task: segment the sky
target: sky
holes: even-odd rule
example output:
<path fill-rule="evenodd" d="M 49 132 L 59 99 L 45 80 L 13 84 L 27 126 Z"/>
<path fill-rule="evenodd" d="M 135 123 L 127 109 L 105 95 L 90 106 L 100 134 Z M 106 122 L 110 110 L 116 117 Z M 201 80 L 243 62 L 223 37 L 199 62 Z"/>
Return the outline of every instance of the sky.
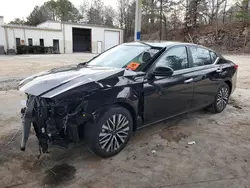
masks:
<path fill-rule="evenodd" d="M 16 18 L 26 18 L 36 5 L 41 5 L 48 0 L 0 0 L 1 1 L 0 12 L 0 16 L 4 16 L 4 22 L 7 23 L 15 19 Z M 106 5 L 110 5 L 114 7 L 116 7 L 116 4 L 117 0 L 103 0 L 103 3 L 104 1 Z M 70 0 L 77 8 L 80 6 L 83 1 L 84 0 Z"/>

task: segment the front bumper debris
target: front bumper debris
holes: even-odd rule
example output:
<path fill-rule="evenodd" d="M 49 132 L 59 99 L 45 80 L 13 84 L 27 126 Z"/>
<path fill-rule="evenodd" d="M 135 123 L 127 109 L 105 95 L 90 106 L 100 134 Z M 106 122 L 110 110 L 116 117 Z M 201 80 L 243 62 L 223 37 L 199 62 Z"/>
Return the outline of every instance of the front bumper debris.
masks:
<path fill-rule="evenodd" d="M 33 111 L 35 102 L 35 98 L 33 98 L 29 100 L 28 101 L 27 107 L 22 109 L 21 111 L 22 115 L 22 124 L 23 128 L 22 133 L 22 137 L 20 149 L 23 151 L 25 151 L 27 141 L 28 141 L 30 131 L 31 127 L 32 119 L 33 115 Z"/>
<path fill-rule="evenodd" d="M 20 149 L 25 152 L 26 145 L 29 137 L 31 126 L 32 124 L 35 131 L 37 138 L 39 142 L 39 149 L 40 153 L 48 153 L 48 149 L 49 143 L 55 146 L 62 148 L 67 148 L 69 142 L 79 142 L 80 140 L 78 131 L 79 125 L 83 125 L 87 118 L 81 114 L 86 110 L 87 105 L 87 101 L 84 100 L 84 98 L 70 99 L 67 101 L 64 100 L 60 101 L 43 98 L 34 96 L 28 95 L 28 97 L 25 108 L 21 109 L 22 117 L 22 126 L 23 128 L 22 133 L 22 137 Z"/>

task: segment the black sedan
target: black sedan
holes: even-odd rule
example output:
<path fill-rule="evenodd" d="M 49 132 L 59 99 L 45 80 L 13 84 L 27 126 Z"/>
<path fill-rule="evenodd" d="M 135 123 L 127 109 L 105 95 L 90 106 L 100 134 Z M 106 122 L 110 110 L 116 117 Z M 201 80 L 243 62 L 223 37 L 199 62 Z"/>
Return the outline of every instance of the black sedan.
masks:
<path fill-rule="evenodd" d="M 23 133 L 21 145 L 21 149 L 25 151 L 25 146 L 29 136 L 31 125 L 33 125 L 42 152 L 47 152 L 49 144 L 64 147 L 70 142 L 78 142 L 83 138 L 92 152 L 102 157 L 110 157 L 120 152 L 128 142 L 133 132 L 144 127 L 187 112 L 205 108 L 215 113 L 219 113 L 223 111 L 228 103 L 229 97 L 236 88 L 237 66 L 214 51 L 205 47 L 193 44 L 170 42 L 155 43 L 141 42 L 135 42 L 124 44 L 114 47 L 90 60 L 81 64 L 58 68 L 29 77 L 20 83 L 20 90 L 27 94 L 26 106 L 21 110 L 23 117 Z"/>

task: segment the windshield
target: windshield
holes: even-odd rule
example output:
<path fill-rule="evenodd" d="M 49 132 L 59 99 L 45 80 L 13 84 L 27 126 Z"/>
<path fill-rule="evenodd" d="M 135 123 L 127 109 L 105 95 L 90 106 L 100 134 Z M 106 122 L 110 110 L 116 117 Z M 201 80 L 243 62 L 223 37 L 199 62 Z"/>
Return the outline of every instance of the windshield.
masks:
<path fill-rule="evenodd" d="M 126 68 L 136 71 L 142 70 L 142 69 L 151 59 L 159 50 L 153 49 L 151 47 L 147 46 L 124 45 L 119 45 L 105 52 L 89 62 L 88 65 L 95 66 L 107 67 Z"/>

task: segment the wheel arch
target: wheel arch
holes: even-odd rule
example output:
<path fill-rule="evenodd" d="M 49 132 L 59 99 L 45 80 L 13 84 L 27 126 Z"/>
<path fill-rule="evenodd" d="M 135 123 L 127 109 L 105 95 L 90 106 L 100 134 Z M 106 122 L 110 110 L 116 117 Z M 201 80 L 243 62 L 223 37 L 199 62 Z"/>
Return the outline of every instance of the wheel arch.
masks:
<path fill-rule="evenodd" d="M 224 83 L 226 83 L 229 87 L 230 91 L 230 95 L 232 91 L 232 82 L 229 80 L 225 80 Z"/>
<path fill-rule="evenodd" d="M 124 102 L 116 102 L 118 103 L 114 103 L 116 104 L 120 106 L 121 106 L 129 111 L 133 120 L 133 131 L 135 132 L 137 128 L 137 113 L 133 106 L 131 104 Z"/>
<path fill-rule="evenodd" d="M 140 121 L 138 121 L 138 115 L 137 102 L 130 101 L 127 99 L 120 99 L 122 100 L 117 100 L 112 103 L 106 105 L 101 107 L 94 112 L 92 113 L 93 119 L 93 123 L 97 123 L 96 122 L 99 118 L 101 116 L 112 106 L 119 106 L 124 108 L 130 112 L 133 122 L 133 131 L 135 131 L 136 130 L 138 125 Z"/>

